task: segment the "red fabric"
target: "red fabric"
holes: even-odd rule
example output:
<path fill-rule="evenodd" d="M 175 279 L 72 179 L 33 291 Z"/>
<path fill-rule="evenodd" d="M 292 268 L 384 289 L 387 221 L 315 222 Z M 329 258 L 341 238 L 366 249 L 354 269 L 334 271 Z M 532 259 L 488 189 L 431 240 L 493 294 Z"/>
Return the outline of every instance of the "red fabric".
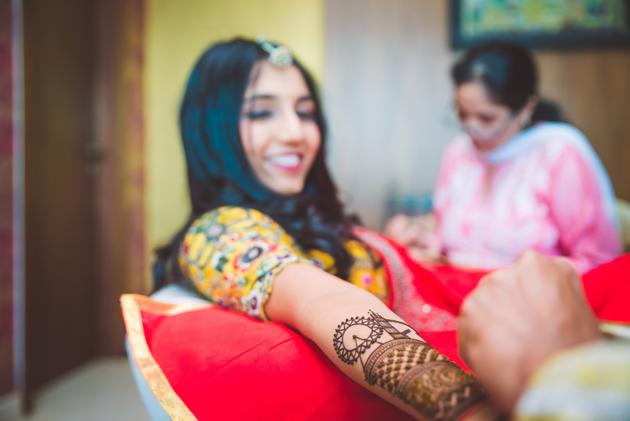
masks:
<path fill-rule="evenodd" d="M 351 419 L 372 420 L 407 420 L 412 418 L 356 384 L 341 374 L 315 346 L 299 334 L 282 325 L 271 322 L 260 322 L 243 315 L 214 306 L 209 308 L 168 316 L 142 312 L 145 335 L 151 352 L 175 391 L 191 411 L 201 420 L 252 420 L 347 420 Z"/>
<path fill-rule="evenodd" d="M 414 285 L 419 294 L 428 302 L 446 310 L 455 315 L 459 314 L 459 309 L 462 301 L 468 293 L 474 289 L 482 277 L 488 273 L 487 271 L 479 271 L 467 270 L 450 266 L 424 266 L 419 264 L 411 258 L 403 247 L 389 240 L 389 244 L 394 248 L 405 264 L 413 272 Z"/>
<path fill-rule="evenodd" d="M 403 247 L 381 236 L 389 247 L 393 248 L 403 264 L 412 274 L 413 288 L 425 303 L 439 308 L 447 312 L 440 317 L 456 318 L 463 299 L 477 284 L 481 278 L 487 272 L 475 271 L 467 271 L 447 266 L 426 267 L 419 264 L 411 258 Z M 459 355 L 457 348 L 456 333 L 454 329 L 437 330 L 424 328 L 421 321 L 408 320 L 419 334 L 423 338 L 433 347 L 450 360 L 469 372 L 469 369 Z M 396 269 L 391 266 L 395 263 L 387 260 L 385 250 L 377 250 L 383 259 L 386 270 L 389 278 L 393 278 Z M 393 308 L 402 314 L 408 313 L 399 308 Z M 418 306 L 423 304 L 413 303 L 412 305 Z M 393 294 L 400 293 L 394 289 Z M 397 282 L 393 282 L 394 287 Z"/>
<path fill-rule="evenodd" d="M 584 274 L 582 279 L 585 295 L 594 312 L 598 318 L 605 321 L 630 322 L 630 253 L 621 256 Z M 481 278 L 490 272 L 477 270 L 467 270 L 450 266 L 437 266 L 431 267 L 421 266 L 410 258 L 402 247 L 390 242 L 397 251 L 414 274 L 414 284 L 420 294 L 426 300 L 445 309 L 454 315 L 458 314 L 462 301 L 477 285 Z"/>
<path fill-rule="evenodd" d="M 260 322 L 246 316 L 215 307 L 167 316 L 142 310 L 145 337 L 151 352 L 175 391 L 192 412 L 201 420 L 210 419 L 246 420 L 253 419 L 286 420 L 306 420 L 315 419 L 338 420 L 358 419 L 365 420 L 401 420 L 410 418 L 399 410 L 359 386 L 341 374 L 315 346 L 301 335 L 282 325 L 271 322 Z M 465 271 L 450 267 L 425 268 L 413 262 L 400 247 L 388 242 L 397 252 L 403 263 L 413 275 L 413 284 L 425 302 L 446 310 L 454 318 L 457 314 L 463 298 L 474 288 L 485 273 Z M 630 254 L 590 272 L 584 276 L 584 286 L 589 301 L 598 316 L 607 320 L 630 321 Z M 455 362 L 465 367 L 457 353 L 455 330 L 423 330 L 420 325 L 419 332 L 432 346 Z M 386 264 L 389 273 L 394 269 Z"/>
<path fill-rule="evenodd" d="M 630 323 L 630 253 L 622 256 L 608 263 L 598 267 L 590 271 L 583 276 L 583 283 L 586 296 L 591 306 L 598 318 L 607 321 L 614 321 Z"/>
<path fill-rule="evenodd" d="M 624 322 L 630 322 L 630 254 L 625 254 L 584 274 L 582 279 L 585 295 L 594 312 L 598 318 L 605 321 Z M 459 313 L 459 307 L 464 298 L 474 289 L 480 280 L 487 273 L 480 271 L 468 271 L 446 266 L 440 266 L 429 269 L 424 269 L 432 274 L 439 281 L 433 281 L 432 287 L 449 290 L 448 295 L 454 300 L 448 303 L 450 309 L 456 308 L 455 314 Z M 417 282 L 422 282 L 422 277 L 416 277 Z"/>
<path fill-rule="evenodd" d="M 490 272 L 478 270 L 467 270 L 450 266 L 437 266 L 431 267 L 423 266 L 412 260 L 403 248 L 392 241 L 388 241 L 389 245 L 394 248 L 405 264 L 413 274 L 414 286 L 419 294 L 426 302 L 444 309 L 454 317 L 458 316 L 463 299 L 477 286 L 483 276 Z M 594 312 L 600 320 L 617 322 L 630 323 L 630 254 L 625 254 L 604 265 L 598 267 L 583 275 L 582 279 L 586 297 Z M 438 351 L 463 368 L 469 370 L 457 352 L 456 330 L 435 331 L 423 330 L 421 326 L 414 326 L 421 336 Z M 387 261 L 385 267 L 391 276 L 391 268 Z"/>

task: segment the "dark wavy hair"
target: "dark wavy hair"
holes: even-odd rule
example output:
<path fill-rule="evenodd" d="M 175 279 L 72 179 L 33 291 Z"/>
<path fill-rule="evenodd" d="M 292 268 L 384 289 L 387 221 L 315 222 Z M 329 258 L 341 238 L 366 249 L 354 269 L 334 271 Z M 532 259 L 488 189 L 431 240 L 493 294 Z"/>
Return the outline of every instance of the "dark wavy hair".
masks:
<path fill-rule="evenodd" d="M 184 281 L 177 260 L 182 240 L 191 223 L 205 212 L 226 205 L 258 209 L 278 222 L 305 250 L 318 249 L 327 252 L 335 259 L 337 272 L 340 277 L 346 279 L 352 262 L 344 246 L 345 241 L 353 237 L 351 227 L 359 222 L 356 216 L 346 214 L 325 162 L 326 150 L 326 127 L 321 104 L 314 80 L 300 62 L 294 58 L 293 63 L 301 74 L 316 104 L 315 120 L 321 134 L 321 145 L 301 193 L 289 196 L 277 194 L 262 184 L 254 173 L 246 157 L 239 134 L 239 124 L 244 93 L 249 84 L 256 76 L 256 64 L 269 57 L 257 42 L 240 38 L 230 40 L 214 44 L 201 55 L 189 76 L 179 115 L 180 132 L 186 158 L 188 183 L 192 210 L 188 220 L 168 244 L 156 250 L 157 258 L 153 266 L 154 288 L 158 288 L 166 283 Z"/>
<path fill-rule="evenodd" d="M 526 48 L 516 44 L 496 41 L 492 41 L 480 44 L 467 50 L 456 62 L 452 67 L 451 74 L 455 86 L 470 82 L 479 82 L 485 87 L 490 96 L 495 102 L 509 107 L 511 111 L 516 112 L 520 111 L 531 97 L 539 95 L 539 86 L 538 70 L 532 53 Z M 543 121 L 565 121 L 562 111 L 558 105 L 551 101 L 540 98 L 531 118 L 532 123 Z"/>

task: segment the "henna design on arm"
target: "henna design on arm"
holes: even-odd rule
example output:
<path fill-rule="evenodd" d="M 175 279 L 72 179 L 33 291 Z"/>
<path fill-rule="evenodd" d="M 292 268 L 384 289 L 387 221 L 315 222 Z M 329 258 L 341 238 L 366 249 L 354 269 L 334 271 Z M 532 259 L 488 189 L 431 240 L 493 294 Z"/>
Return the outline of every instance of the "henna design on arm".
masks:
<path fill-rule="evenodd" d="M 347 319 L 338 325 L 333 336 L 333 346 L 338 356 L 345 364 L 354 365 L 358 360 L 362 365 L 365 378 L 368 384 L 381 387 L 417 410 L 423 417 L 433 420 L 453 420 L 460 416 L 468 409 L 486 398 L 483 391 L 475 380 L 424 342 L 409 336 L 413 329 L 406 324 L 397 320 L 386 319 L 371 310 L 366 317 L 354 317 Z"/>

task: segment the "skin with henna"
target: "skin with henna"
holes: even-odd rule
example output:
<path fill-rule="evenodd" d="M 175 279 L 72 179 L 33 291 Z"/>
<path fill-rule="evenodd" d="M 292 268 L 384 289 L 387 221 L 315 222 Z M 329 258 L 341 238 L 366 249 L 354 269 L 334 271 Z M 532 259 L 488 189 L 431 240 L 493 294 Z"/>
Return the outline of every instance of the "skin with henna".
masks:
<path fill-rule="evenodd" d="M 314 341 L 340 369 L 358 383 L 419 419 L 451 420 L 465 414 L 481 417 L 487 408 L 486 399 L 475 380 L 435 351 L 375 296 L 312 265 L 306 264 L 290 264 L 274 279 L 273 292 L 265 308 L 270 319 L 287 324 Z M 293 194 L 301 190 L 320 144 L 320 136 L 313 119 L 313 102 L 304 81 L 293 66 L 278 68 L 263 61 L 257 77 L 245 92 L 244 116 L 240 126 L 241 138 L 247 158 L 259 179 L 269 188 L 281 194 Z"/>
<path fill-rule="evenodd" d="M 295 240 L 306 249 L 316 248 L 305 240 L 307 236 L 320 240 L 330 253 L 336 252 L 342 260 L 345 254 L 340 249 L 348 239 L 341 235 L 354 218 L 345 215 L 340 203 L 335 204 L 336 192 L 325 166 L 323 122 L 315 93 L 297 63 L 277 63 L 260 54 L 261 50 L 245 40 L 234 40 L 210 49 L 194 72 L 182 112 L 182 128 L 190 169 L 191 196 L 198 211 L 237 204 L 247 207 L 261 207 L 284 218 L 286 227 L 293 227 Z M 266 264 L 278 268 L 258 292 L 265 296 L 264 313 L 272 321 L 286 324 L 313 341 L 343 373 L 357 383 L 418 419 L 488 419 L 491 409 L 478 383 L 435 351 L 376 296 L 290 253 L 281 252 L 276 259 L 260 261 L 261 272 L 272 274 Z M 238 276 L 223 272 L 216 279 L 236 278 L 222 284 L 200 270 L 199 283 L 207 282 L 239 310 L 258 308 L 258 296 L 254 296 L 244 307 L 242 300 L 264 278 L 259 274 Z M 238 116 L 238 144 L 233 144 L 235 127 L 227 129 L 230 118 L 223 119 L 218 107 L 222 99 L 235 108 L 233 95 L 243 87 L 243 97 Z M 219 240 L 214 237 L 204 246 L 203 254 L 207 260 L 218 249 L 249 240 L 247 235 L 226 236 Z M 214 154 L 249 167 L 249 171 L 233 173 L 222 167 L 224 163 L 211 158 Z M 164 252 L 163 265 L 167 265 L 174 250 L 187 257 L 176 237 Z M 244 254 L 242 261 L 249 265 L 260 255 L 260 248 L 248 244 L 252 254 Z M 266 240 L 279 249 L 285 246 L 278 229 Z M 230 69 L 238 69 L 249 74 L 247 81 L 235 79 Z M 274 266 L 288 256 L 297 257 L 282 266 Z M 284 200 L 287 205 L 276 208 L 267 204 Z M 238 234 L 249 234 L 251 225 L 245 225 Z M 210 116 L 207 121 L 196 123 L 200 116 Z M 244 63 L 259 57 L 249 68 Z M 307 204 L 309 213 L 298 210 Z M 316 202 L 315 193 L 323 195 Z M 334 235 L 338 241 L 327 241 Z M 297 216 L 288 215 L 290 208 Z M 215 138 L 208 133 L 220 133 Z M 220 168 L 227 174 L 217 174 Z"/>
<path fill-rule="evenodd" d="M 265 309 L 272 320 L 279 321 L 295 328 L 315 342 L 338 368 L 355 381 L 418 419 L 453 420 L 465 416 L 469 419 L 494 419 L 496 414 L 490 406 L 480 386 L 474 379 L 434 350 L 408 325 L 373 295 L 308 264 L 290 264 L 275 278 L 273 293 Z"/>
<path fill-rule="evenodd" d="M 360 316 L 347 319 L 338 326 L 333 337 L 333 345 L 338 356 L 345 364 L 352 365 L 360 361 L 367 382 L 371 385 L 376 385 L 388 391 L 417 410 L 420 414 L 429 419 L 436 420 L 455 419 L 475 403 L 485 399 L 482 390 L 472 377 L 447 360 L 424 342 L 411 337 L 412 328 L 396 319 L 387 319 L 371 310 L 367 317 Z"/>

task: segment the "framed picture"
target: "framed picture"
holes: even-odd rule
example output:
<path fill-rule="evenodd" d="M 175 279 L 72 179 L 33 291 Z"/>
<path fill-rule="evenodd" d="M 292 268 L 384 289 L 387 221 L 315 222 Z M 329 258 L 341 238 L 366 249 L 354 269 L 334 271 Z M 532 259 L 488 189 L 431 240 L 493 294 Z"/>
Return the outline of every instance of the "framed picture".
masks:
<path fill-rule="evenodd" d="M 490 39 L 516 42 L 532 48 L 569 48 L 615 46 L 630 46 L 630 0 L 450 0 L 451 28 L 451 47 L 456 48 L 465 48 Z"/>

